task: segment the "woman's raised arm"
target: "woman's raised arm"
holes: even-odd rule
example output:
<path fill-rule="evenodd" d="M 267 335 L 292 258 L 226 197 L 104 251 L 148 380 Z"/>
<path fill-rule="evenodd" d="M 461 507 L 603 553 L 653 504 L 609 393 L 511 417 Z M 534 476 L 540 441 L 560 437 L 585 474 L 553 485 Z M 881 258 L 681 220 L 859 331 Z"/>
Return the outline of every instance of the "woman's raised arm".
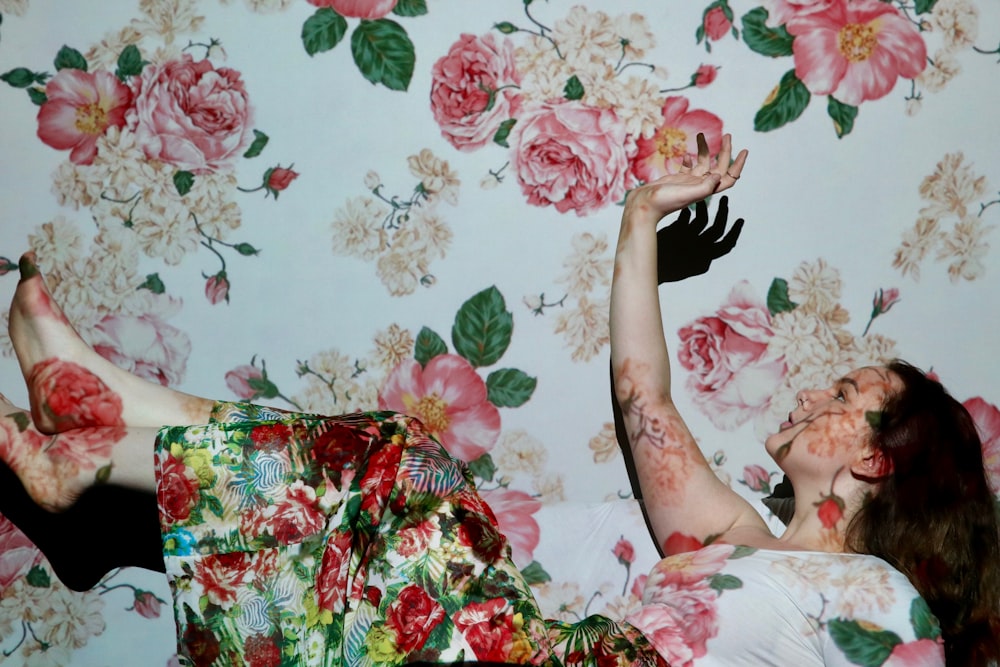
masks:
<path fill-rule="evenodd" d="M 657 543 L 662 550 L 672 536 L 693 537 L 703 543 L 736 527 L 751 526 L 767 531 L 766 523 L 750 505 L 715 476 L 671 399 L 669 358 L 662 326 L 657 277 L 657 223 L 665 216 L 733 186 L 740 175 L 748 153 L 743 149 L 733 161 L 731 137 L 726 135 L 714 167 L 711 162 L 704 139 L 700 134 L 698 160 L 678 174 L 671 174 L 633 190 L 626 199 L 616 253 L 611 301 L 611 345 L 615 395 L 620 403 L 647 515 Z"/>

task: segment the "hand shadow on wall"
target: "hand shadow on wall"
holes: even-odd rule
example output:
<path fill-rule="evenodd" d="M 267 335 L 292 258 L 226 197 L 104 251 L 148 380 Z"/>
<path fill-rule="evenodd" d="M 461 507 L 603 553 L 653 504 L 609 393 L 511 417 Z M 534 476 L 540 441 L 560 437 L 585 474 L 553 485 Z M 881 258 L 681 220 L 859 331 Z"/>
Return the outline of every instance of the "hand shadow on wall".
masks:
<path fill-rule="evenodd" d="M 720 198 L 713 223 L 709 226 L 708 204 L 704 201 L 696 202 L 693 219 L 690 207 L 681 211 L 675 221 L 657 230 L 657 281 L 659 285 L 669 282 L 675 282 L 706 273 L 712 262 L 733 250 L 741 232 L 744 222 L 742 218 L 737 219 L 730 230 L 726 232 L 728 217 L 728 198 L 724 196 Z M 613 364 L 611 370 L 611 400 L 617 441 L 622 451 L 633 495 L 641 504 L 642 496 L 620 404 L 615 394 Z M 648 516 L 643 508 L 648 531 L 653 535 Z M 656 547 L 662 551 L 662 544 Z"/>
<path fill-rule="evenodd" d="M 95 486 L 88 489 L 66 512 L 54 513 L 45 510 L 34 503 L 15 475 L 6 465 L 0 464 L 0 513 L 21 530 L 45 555 L 58 579 L 70 589 L 80 591 L 93 589 L 107 573 L 118 567 L 134 566 L 161 572 L 165 572 L 156 495 L 111 485 Z"/>

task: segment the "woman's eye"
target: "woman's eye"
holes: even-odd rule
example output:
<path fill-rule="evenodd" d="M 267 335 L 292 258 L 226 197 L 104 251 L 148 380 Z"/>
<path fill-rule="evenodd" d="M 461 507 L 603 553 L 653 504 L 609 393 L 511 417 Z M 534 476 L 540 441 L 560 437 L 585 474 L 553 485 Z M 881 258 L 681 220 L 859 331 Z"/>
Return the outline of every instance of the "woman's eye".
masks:
<path fill-rule="evenodd" d="M 843 391 L 838 391 L 835 397 L 837 401 L 846 402 L 846 397 Z"/>

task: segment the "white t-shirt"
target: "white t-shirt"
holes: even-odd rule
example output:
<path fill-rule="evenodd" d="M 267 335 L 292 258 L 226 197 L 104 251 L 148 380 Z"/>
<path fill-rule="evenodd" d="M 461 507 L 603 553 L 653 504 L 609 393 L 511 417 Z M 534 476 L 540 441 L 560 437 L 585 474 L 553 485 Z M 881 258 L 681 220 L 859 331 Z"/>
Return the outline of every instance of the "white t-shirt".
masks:
<path fill-rule="evenodd" d="M 838 666 L 893 667 L 898 665 L 940 667 L 945 664 L 938 623 L 920 595 L 904 575 L 879 558 L 865 555 L 766 550 L 720 544 L 662 559 L 651 571 L 644 590 L 642 609 L 625 619 L 643 632 L 672 667 L 704 667 L 744 665 L 774 665 L 784 667 Z"/>

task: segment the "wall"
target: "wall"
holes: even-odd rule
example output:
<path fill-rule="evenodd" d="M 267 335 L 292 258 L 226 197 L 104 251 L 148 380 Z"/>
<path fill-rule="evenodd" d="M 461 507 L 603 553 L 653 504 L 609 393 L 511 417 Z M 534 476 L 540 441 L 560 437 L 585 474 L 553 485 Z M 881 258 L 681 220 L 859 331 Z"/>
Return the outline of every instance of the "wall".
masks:
<path fill-rule="evenodd" d="M 0 298 L 13 294 L 17 256 L 35 248 L 55 294 L 82 335 L 120 365 L 187 392 L 328 413 L 400 405 L 402 380 L 423 402 L 412 408 L 434 423 L 434 393 L 446 396 L 449 419 L 435 422 L 451 452 L 470 461 L 515 544 L 515 557 L 536 576 L 544 605 L 582 614 L 588 599 L 606 594 L 606 605 L 636 603 L 628 587 L 656 551 L 637 523 L 604 551 L 627 577 L 596 591 L 564 578 L 559 560 L 584 523 L 556 532 L 558 508 L 632 497 L 614 436 L 608 390 L 607 304 L 620 203 L 628 187 L 673 168 L 701 130 L 713 141 L 728 131 L 751 157 L 729 207 L 747 222 L 734 250 L 702 276 L 661 288 L 680 408 L 721 477 L 756 503 L 780 477 L 760 445 L 792 406 L 796 389 L 824 384 L 852 367 L 900 356 L 935 372 L 974 412 L 992 446 L 1000 432 L 1000 387 L 992 354 L 997 326 L 995 227 L 1000 219 L 998 107 L 1000 5 L 982 0 L 629 2 L 402 0 L 158 0 L 69 3 L 52 0 L 0 0 L 0 147 Z M 6 520 L 0 523 L 0 633 L 5 665 L 166 665 L 172 654 L 170 616 L 154 602 L 169 597 L 161 576 L 134 568 L 119 570 L 86 594 L 69 592 L 30 542 Z M 0 333 L 0 389 L 21 406 L 27 398 L 6 336 Z M 88 115 L 72 90 L 100 90 L 107 115 Z M 853 37 L 850 61 L 837 45 L 836 35 Z M 183 76 L 199 77 L 202 89 L 186 90 Z"/>

